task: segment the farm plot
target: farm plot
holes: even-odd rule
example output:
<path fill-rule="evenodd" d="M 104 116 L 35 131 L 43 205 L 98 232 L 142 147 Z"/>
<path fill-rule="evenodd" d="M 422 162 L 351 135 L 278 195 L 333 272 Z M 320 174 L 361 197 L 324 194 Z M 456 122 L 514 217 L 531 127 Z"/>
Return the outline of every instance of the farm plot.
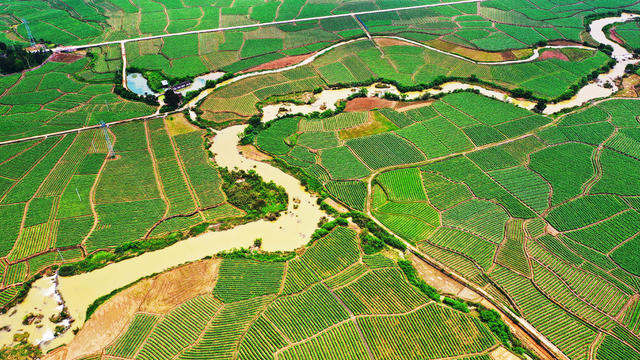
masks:
<path fill-rule="evenodd" d="M 301 257 L 302 262 L 321 278 L 326 278 L 341 271 L 359 259 L 359 249 L 355 232 L 346 228 L 338 227 L 328 235 L 316 241 Z"/>
<path fill-rule="evenodd" d="M 161 316 L 138 312 L 119 338 L 105 349 L 106 354 L 144 359 L 199 359 L 203 357 L 229 359 L 236 353 L 243 358 L 268 358 L 275 355 L 287 359 L 307 358 L 320 359 L 326 356 L 339 359 L 368 358 L 366 346 L 375 354 L 381 354 L 390 349 L 394 349 L 393 359 L 404 359 L 409 353 L 400 345 L 408 340 L 417 356 L 463 356 L 467 354 L 484 353 L 498 342 L 487 326 L 474 315 L 460 312 L 431 301 L 407 281 L 404 274 L 394 261 L 381 254 L 365 257 L 364 263 L 356 262 L 349 266 L 336 268 L 336 275 L 318 284 L 324 270 L 308 259 L 309 252 L 318 247 L 317 255 L 336 248 L 335 244 L 323 245 L 323 241 L 335 234 L 349 234 L 354 237 L 353 250 L 334 252 L 339 256 L 353 253 L 355 261 L 362 256 L 352 230 L 337 226 L 330 236 L 318 240 L 286 263 L 224 258 L 215 289 L 222 283 L 228 282 L 238 269 L 224 269 L 224 263 L 243 265 L 240 273 L 247 275 L 246 266 L 254 267 L 258 272 L 243 277 L 242 285 L 252 289 L 261 288 L 264 282 L 258 271 L 277 266 L 279 277 L 286 266 L 286 276 L 282 293 L 266 295 L 256 293 L 252 298 L 240 300 L 227 298 L 225 302 L 220 301 L 217 294 L 195 296 Z M 390 337 L 390 328 L 397 328 L 396 337 Z"/>
<path fill-rule="evenodd" d="M 496 245 L 488 241 L 482 239 L 469 233 L 451 228 L 440 227 L 427 241 L 437 246 L 460 253 L 470 258 L 486 271 L 491 267 L 497 247 Z"/>
<path fill-rule="evenodd" d="M 357 315 L 364 314 L 390 314 L 407 312 L 427 302 L 428 298 L 417 291 L 406 282 L 401 272 L 397 269 L 380 269 L 366 273 L 350 284 L 344 287 L 339 288 L 336 293 L 353 313 Z"/>
<path fill-rule="evenodd" d="M 320 162 L 323 167 L 327 169 L 332 178 L 340 180 L 349 179 L 358 179 L 367 176 L 370 172 L 368 168 L 351 152 L 349 148 L 345 146 L 344 146 L 322 150 L 320 154 Z"/>
<path fill-rule="evenodd" d="M 434 358 L 460 355 L 474 352 L 481 352 L 496 343 L 494 337 L 477 320 L 469 318 L 455 311 L 432 304 L 430 304 L 410 314 L 390 317 L 366 317 L 361 320 L 362 330 L 376 357 L 383 357 L 385 352 L 390 349 L 401 358 L 406 359 Z M 467 345 L 463 343 L 463 338 L 456 331 L 463 331 L 465 339 L 472 338 L 473 342 Z M 447 327 L 442 320 L 446 318 L 452 325 Z"/>
<path fill-rule="evenodd" d="M 0 97 L 0 103 L 9 107 L 10 111 L 4 114 L 0 123 L 1 140 L 7 140 L 54 132 L 95 124 L 101 121 L 110 122 L 149 114 L 153 112 L 153 107 L 141 103 L 124 100 L 111 93 L 113 87 L 109 85 L 99 85 L 81 81 L 71 75 L 77 73 L 88 65 L 89 61 L 86 57 L 70 63 L 47 62 L 40 67 L 28 72 Z M 114 79 L 112 74 L 108 80 Z"/>
<path fill-rule="evenodd" d="M 505 224 L 508 218 L 508 216 L 502 208 L 486 201 L 471 199 L 452 208 L 444 212 L 442 216 L 443 224 L 466 229 L 494 243 L 499 243 L 503 240 Z"/>
<path fill-rule="evenodd" d="M 419 169 L 415 168 L 406 168 L 382 173 L 377 177 L 377 181 L 379 182 L 391 201 L 417 201 L 426 200 Z"/>
<path fill-rule="evenodd" d="M 219 278 L 214 289 L 214 295 L 225 302 L 233 302 L 275 293 L 278 291 L 283 275 L 284 267 L 284 263 L 269 263 L 240 259 L 224 259 L 220 267 L 219 274 Z"/>
<path fill-rule="evenodd" d="M 101 130 L 83 132 L 63 137 L 53 137 L 43 141 L 28 142 L 21 146 L 1 147 L 0 154 L 6 157 L 0 164 L 0 175 L 15 186 L 2 197 L 0 208 L 0 221 L 4 226 L 1 256 L 9 261 L 21 264 L 32 263 L 28 276 L 33 276 L 53 265 L 80 260 L 83 256 L 78 247 L 83 246 L 90 253 L 98 249 L 106 249 L 144 237 L 151 228 L 167 216 L 194 212 L 196 206 L 228 205 L 220 188 L 221 180 L 215 167 L 209 164 L 204 151 L 202 132 L 194 130 L 171 137 L 166 133 L 162 120 L 154 120 L 149 123 L 141 122 L 111 126 L 109 137 L 115 145 L 116 158 L 106 159 L 106 142 Z M 190 218 L 177 218 L 154 228 L 153 235 L 184 229 L 204 221 L 200 214 Z M 226 211 L 226 216 L 244 216 L 235 207 L 233 212 Z M 58 249 L 64 253 L 64 262 L 57 257 Z M 13 284 L 5 279 L 4 288 Z M 93 208 L 97 216 L 97 226 L 94 217 Z"/>
<path fill-rule="evenodd" d="M 529 167 L 547 180 L 550 184 L 553 190 L 551 198 L 551 204 L 555 205 L 567 200 L 572 197 L 580 194 L 582 185 L 593 175 L 593 166 L 591 160 L 591 156 L 593 151 L 593 147 L 585 144 L 569 143 L 543 149 L 535 153 L 531 154 L 531 162 Z"/>
<path fill-rule="evenodd" d="M 424 155 L 403 139 L 391 133 L 384 133 L 382 134 L 348 140 L 347 144 L 371 169 L 378 169 L 387 166 L 418 162 L 425 159 Z"/>

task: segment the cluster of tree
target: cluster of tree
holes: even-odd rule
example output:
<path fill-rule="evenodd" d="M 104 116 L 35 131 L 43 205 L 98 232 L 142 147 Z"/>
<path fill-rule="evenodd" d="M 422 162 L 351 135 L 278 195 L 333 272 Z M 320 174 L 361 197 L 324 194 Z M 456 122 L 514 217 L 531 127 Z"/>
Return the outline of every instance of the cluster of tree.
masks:
<path fill-rule="evenodd" d="M 182 101 L 182 96 L 171 89 L 167 89 L 164 94 L 165 96 L 164 101 L 166 105 L 166 107 L 170 109 L 168 110 L 173 110 L 177 109 L 180 105 Z"/>
<path fill-rule="evenodd" d="M 9 47 L 5 42 L 0 42 L 0 72 L 3 74 L 9 74 L 19 72 L 42 64 L 50 54 L 49 50 L 45 50 L 30 52 L 26 51 L 23 47 L 15 45 Z"/>
<path fill-rule="evenodd" d="M 323 237 L 327 235 L 332 230 L 337 226 L 346 226 L 349 224 L 348 220 L 342 217 L 339 217 L 334 220 L 329 221 L 323 224 L 313 233 L 311 237 L 310 244 Z"/>
<path fill-rule="evenodd" d="M 369 255 L 377 252 L 381 250 L 386 247 L 385 242 L 370 233 L 367 229 L 363 229 L 359 236 L 360 236 L 362 248 L 364 253 Z"/>
<path fill-rule="evenodd" d="M 0 359 L 17 360 L 33 360 L 40 359 L 43 355 L 41 350 L 38 346 L 34 345 L 29 342 L 29 332 L 24 332 L 13 338 L 15 343 L 9 346 L 4 346 L 0 348 Z"/>
<path fill-rule="evenodd" d="M 256 219 L 265 217 L 271 220 L 275 220 L 281 211 L 286 210 L 288 202 L 288 197 L 284 188 L 272 182 L 266 182 L 254 171 L 230 171 L 225 168 L 218 168 L 223 181 L 222 188 L 226 195 L 229 203 L 243 210 L 247 213 L 244 219 Z"/>

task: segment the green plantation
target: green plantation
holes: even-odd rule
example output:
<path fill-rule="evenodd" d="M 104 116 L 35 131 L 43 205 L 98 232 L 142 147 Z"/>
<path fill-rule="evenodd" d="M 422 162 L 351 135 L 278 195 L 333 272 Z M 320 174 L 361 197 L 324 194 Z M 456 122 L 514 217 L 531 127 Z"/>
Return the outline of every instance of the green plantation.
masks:
<path fill-rule="evenodd" d="M 185 131 L 174 134 L 161 118 L 110 127 L 109 134 L 116 154 L 115 158 L 108 158 L 106 141 L 102 130 L 93 130 L 35 141 L 2 146 L 0 169 L 0 211 L 3 227 L 1 255 L 10 264 L 2 269 L 2 306 L 11 302 L 15 295 L 15 287 L 51 266 L 76 261 L 102 250 L 120 249 L 115 253 L 130 251 L 134 253 L 156 248 L 164 241 L 168 244 L 176 240 L 176 231 L 192 234 L 204 231 L 209 224 L 235 218 L 234 222 L 244 222 L 280 212 L 286 208 L 287 199 L 283 189 L 273 184 L 265 184 L 257 174 L 220 172 L 206 156 L 204 132 L 185 123 Z M 91 269 L 101 263 L 99 254 L 66 271 L 71 272 Z M 131 245 L 133 240 L 170 235 L 167 239 L 140 246 Z M 258 203 L 246 199 L 264 199 Z"/>
<path fill-rule="evenodd" d="M 0 79 L 0 87 L 2 91 L 0 98 L 0 111 L 2 115 L 0 119 L 0 141 L 9 140 L 94 125 L 104 122 L 111 122 L 152 114 L 155 108 L 142 103 L 125 100 L 112 93 L 113 87 L 114 71 L 107 71 L 109 84 L 91 82 L 79 75 L 87 73 L 91 67 L 90 59 L 84 57 L 69 63 L 49 61 L 38 68 L 22 74 L 7 75 Z"/>
<path fill-rule="evenodd" d="M 61 280 L 58 289 L 73 319 L 63 339 L 41 344 L 48 357 L 64 360 L 341 359 L 449 359 L 464 360 L 559 358 L 575 360 L 640 360 L 640 102 L 634 77 L 596 82 L 604 97 L 570 100 L 586 85 L 623 62 L 602 39 L 593 21 L 640 12 L 640 4 L 632 0 L 495 0 L 450 4 L 432 0 L 211 0 L 142 0 L 50 1 L 8 0 L 0 6 L 0 281 L 0 318 L 29 303 L 22 302 L 38 277 L 55 273 L 65 277 L 128 265 L 120 261 L 191 246 L 190 261 L 178 255 L 162 268 L 140 267 L 141 279 L 118 290 L 110 288 L 88 308 L 85 324 Z M 186 94 L 178 107 L 170 97 L 138 96 L 128 87 L 126 74 L 141 72 L 158 93 L 165 78 L 171 86 L 192 80 L 200 90 Z M 638 20 L 605 25 L 602 33 L 637 55 L 640 36 Z M 227 231 L 222 254 L 205 253 L 196 245 L 207 231 Z M 106 318 L 103 309 L 124 308 L 141 293 L 146 302 Z M 38 319 L 32 328 L 60 332 L 54 317 Z M 26 345 L 21 328 L 10 325 L 6 338 Z M 218 167 L 213 158 L 231 154 L 229 169 Z M 183 271 L 207 263 L 212 271 Z M 272 232 L 294 231 L 273 242 Z M 629 60 L 625 77 L 639 70 Z M 302 228 L 309 214 L 314 229 Z"/>
<path fill-rule="evenodd" d="M 609 100 L 563 116 L 556 120 L 472 93 L 463 92 L 445 96 L 425 106 L 404 110 L 382 109 L 377 112 L 398 126 L 378 134 L 342 139 L 346 128 L 353 135 L 364 124 L 347 120 L 357 118 L 359 113 L 348 113 L 322 120 L 323 127 L 306 126 L 312 120 L 301 118 L 278 119 L 272 126 L 286 121 L 289 127 L 287 134 L 264 130 L 257 137 L 269 137 L 270 144 L 279 142 L 277 155 L 291 166 L 299 167 L 305 175 L 323 184 L 322 192 L 352 209 L 367 211 L 389 230 L 488 292 L 496 301 L 520 314 L 571 358 L 584 358 L 600 333 L 608 334 L 599 351 L 607 355 L 613 351 L 634 353 L 640 349 L 618 340 L 625 337 L 635 338 L 638 333 L 635 298 L 640 291 L 640 269 L 637 265 L 637 251 L 640 247 L 640 191 L 636 169 L 640 167 L 638 121 L 640 102 L 633 100 Z M 285 139 L 296 133 L 298 139 L 322 134 L 320 138 L 334 139 L 328 148 L 304 140 L 291 149 Z M 295 160 L 303 147 L 316 156 L 305 156 L 305 161 Z M 491 136 L 473 136 L 479 127 L 493 131 Z M 270 151 L 258 141 L 257 145 L 265 151 Z M 297 130 L 290 125 L 296 120 Z"/>
<path fill-rule="evenodd" d="M 122 358 L 141 359 L 174 358 L 191 359 L 213 356 L 217 358 L 270 359 L 275 357 L 289 359 L 369 359 L 371 355 L 393 359 L 409 359 L 457 357 L 473 354 L 483 359 L 501 343 L 478 315 L 453 309 L 442 303 L 433 301 L 410 283 L 395 261 L 381 254 L 364 255 L 359 248 L 359 235 L 352 230 L 339 226 L 306 248 L 303 254 L 286 261 L 276 262 L 260 261 L 247 257 L 223 256 L 212 294 L 200 295 L 188 300 L 164 314 L 136 313 L 123 333 L 101 353 Z M 407 341 L 411 346 L 411 351 L 406 350 Z"/>

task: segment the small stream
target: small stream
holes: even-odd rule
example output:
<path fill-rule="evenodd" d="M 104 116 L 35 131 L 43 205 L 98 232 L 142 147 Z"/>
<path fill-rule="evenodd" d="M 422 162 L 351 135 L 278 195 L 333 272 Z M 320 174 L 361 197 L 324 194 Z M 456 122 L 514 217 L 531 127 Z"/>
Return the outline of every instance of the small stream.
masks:
<path fill-rule="evenodd" d="M 255 238 L 262 237 L 264 250 L 293 250 L 305 244 L 309 239 L 323 213 L 316 204 L 316 198 L 305 191 L 297 179 L 266 163 L 244 158 L 237 148 L 238 138 L 246 125 L 239 125 L 229 127 L 217 132 L 210 150 L 215 154 L 215 161 L 221 166 L 256 171 L 267 181 L 273 181 L 286 189 L 289 197 L 289 209 L 275 222 L 260 220 L 223 231 L 206 233 L 177 243 L 164 249 L 144 254 L 91 272 L 70 277 L 59 278 L 58 285 L 48 276 L 35 282 L 25 301 L 0 317 L 0 324 L 10 324 L 11 332 L 0 332 L 0 346 L 11 343 L 13 334 L 21 327 L 22 317 L 30 312 L 43 313 L 46 317 L 60 311 L 59 296 L 61 294 L 75 322 L 71 328 L 83 325 L 86 308 L 97 298 L 147 275 L 164 271 L 168 268 L 226 250 L 251 246 Z M 573 98 L 564 102 L 547 106 L 545 113 L 550 114 L 613 94 L 617 88 L 606 89 L 603 84 L 623 75 L 626 65 L 637 62 L 626 49 L 607 39 L 603 31 L 605 25 L 632 20 L 638 15 L 626 15 L 597 20 L 591 24 L 591 35 L 595 40 L 614 47 L 613 58 L 618 61 L 613 70 L 600 76 L 597 82 L 588 84 Z M 280 107 L 285 107 L 291 113 L 306 113 L 334 108 L 337 101 L 348 98 L 357 88 L 326 90 L 316 96 L 314 103 L 306 105 L 282 104 L 264 106 L 264 120 L 269 121 L 278 117 Z M 461 89 L 476 89 L 485 95 L 529 109 L 533 107 L 534 103 L 511 98 L 501 92 L 459 82 L 450 82 L 438 88 L 404 94 L 410 99 L 416 99 L 425 92 L 433 94 L 450 92 Z M 68 342 L 74 337 L 70 330 L 49 342 L 55 326 L 46 318 L 40 322 L 44 326 L 25 329 L 31 333 L 31 342 L 43 341 L 42 346 L 45 351 Z M 248 77 L 284 71 L 311 63 L 319 56 L 334 48 L 360 39 L 332 45 L 300 63 L 280 69 L 244 74 L 218 85 L 222 86 Z M 378 96 L 386 92 L 401 93 L 394 87 L 379 89 L 372 86 L 367 88 L 369 96 Z M 142 75 L 130 84 L 128 74 L 127 78 L 130 88 L 133 83 L 143 92 L 146 81 Z M 212 89 L 207 89 L 189 103 L 194 104 L 209 94 Z"/>

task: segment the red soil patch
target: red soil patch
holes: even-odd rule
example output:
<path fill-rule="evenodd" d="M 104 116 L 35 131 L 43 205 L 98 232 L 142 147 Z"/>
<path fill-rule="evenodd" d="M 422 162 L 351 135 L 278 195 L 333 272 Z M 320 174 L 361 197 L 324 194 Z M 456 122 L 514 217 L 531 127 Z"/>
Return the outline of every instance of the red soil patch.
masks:
<path fill-rule="evenodd" d="M 397 102 L 388 100 L 375 97 L 367 97 L 365 98 L 358 98 L 348 101 L 345 108 L 344 112 L 359 112 L 366 111 L 374 109 L 387 108 L 393 108 Z"/>
<path fill-rule="evenodd" d="M 289 56 L 265 63 L 246 70 L 239 72 L 241 73 L 245 73 L 263 70 L 268 70 L 277 69 L 297 64 L 308 58 L 315 53 L 306 54 L 294 56 Z"/>
<path fill-rule="evenodd" d="M 612 40 L 620 44 L 620 45 L 624 45 L 624 42 L 618 35 L 615 27 L 611 27 L 609 31 L 609 35 Z"/>
<path fill-rule="evenodd" d="M 569 61 L 569 59 L 566 55 L 559 51 L 555 50 L 546 50 L 540 55 L 540 59 L 542 60 L 551 59 L 558 59 L 564 61 Z"/>
<path fill-rule="evenodd" d="M 55 62 L 68 63 L 72 63 L 78 60 L 84 56 L 85 55 L 69 53 L 64 53 L 56 52 L 58 53 L 54 53 L 50 58 L 49 61 Z"/>
<path fill-rule="evenodd" d="M 506 61 L 509 60 L 515 60 L 516 58 L 515 54 L 511 51 L 505 51 L 501 53 L 502 58 Z"/>

